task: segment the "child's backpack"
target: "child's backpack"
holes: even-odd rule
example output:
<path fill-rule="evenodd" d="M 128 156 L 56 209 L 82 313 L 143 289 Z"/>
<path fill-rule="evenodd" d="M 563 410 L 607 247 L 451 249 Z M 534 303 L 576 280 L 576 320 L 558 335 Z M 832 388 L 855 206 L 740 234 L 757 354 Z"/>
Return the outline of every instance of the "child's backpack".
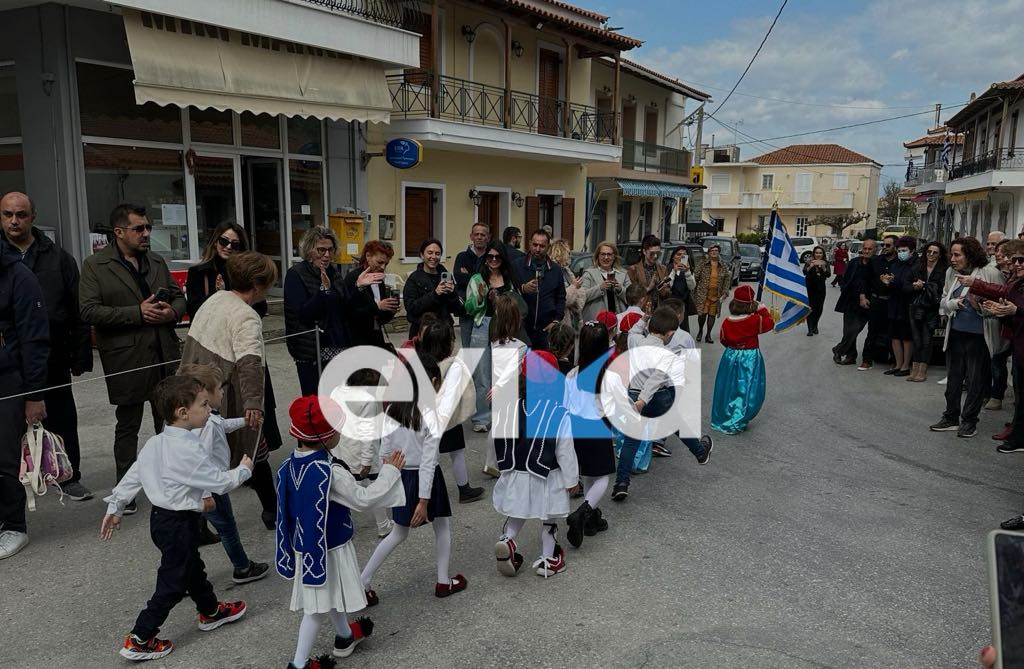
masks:
<path fill-rule="evenodd" d="M 73 470 L 64 445 L 63 439 L 58 435 L 44 429 L 41 424 L 37 423 L 29 427 L 22 440 L 21 448 L 22 452 L 19 479 L 26 489 L 28 510 L 35 511 L 35 497 L 44 495 L 50 485 L 60 489 L 60 485 L 73 477 Z"/>

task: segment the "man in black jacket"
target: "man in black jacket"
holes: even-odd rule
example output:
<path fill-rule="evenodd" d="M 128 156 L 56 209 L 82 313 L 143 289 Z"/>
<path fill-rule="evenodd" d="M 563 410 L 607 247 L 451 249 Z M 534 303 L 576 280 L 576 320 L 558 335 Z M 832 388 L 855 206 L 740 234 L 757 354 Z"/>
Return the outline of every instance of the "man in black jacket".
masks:
<path fill-rule="evenodd" d="M 855 364 L 857 357 L 857 338 L 868 322 L 869 311 L 866 307 L 867 299 L 864 285 L 867 280 L 876 249 L 875 240 L 865 240 L 859 252 L 859 257 L 848 265 L 846 272 L 841 277 L 841 291 L 834 310 L 843 314 L 843 335 L 841 341 L 833 349 L 833 362 L 843 365 Z"/>
<path fill-rule="evenodd" d="M 518 227 L 510 226 L 503 231 L 502 240 L 506 248 L 506 253 L 511 264 L 517 260 L 526 256 L 521 249 L 522 232 Z"/>
<path fill-rule="evenodd" d="M 29 197 L 21 192 L 10 192 L 0 200 L 0 223 L 9 245 L 21 253 L 24 263 L 36 276 L 42 289 L 49 322 L 50 352 L 47 367 L 46 391 L 44 397 L 47 408 L 47 419 L 43 426 L 62 437 L 74 472 L 73 478 L 62 486 L 63 494 L 73 500 L 80 501 L 92 498 L 93 494 L 81 482 L 80 462 L 81 458 L 77 414 L 74 396 L 70 385 L 72 377 L 92 370 L 93 360 L 89 326 L 81 320 L 78 307 L 79 271 L 74 258 L 34 227 L 36 210 Z"/>
<path fill-rule="evenodd" d="M 481 223 L 474 223 L 471 229 L 470 239 L 471 243 L 467 248 L 456 256 L 453 266 L 454 279 L 458 296 L 464 304 L 466 296 L 466 291 L 470 278 L 475 274 L 479 272 L 485 250 L 490 240 L 490 231 L 488 225 Z M 469 348 L 473 324 L 473 318 L 462 314 L 460 318 L 460 334 L 463 348 Z"/>
<path fill-rule="evenodd" d="M 46 413 L 42 390 L 46 386 L 48 347 L 48 321 L 41 288 L 34 274 L 21 261 L 21 257 L 0 237 L 0 398 L 0 439 L 0 559 L 11 557 L 28 545 L 26 518 L 26 490 L 19 480 L 21 453 L 20 441 L 27 425 L 44 420 Z"/>
<path fill-rule="evenodd" d="M 550 245 L 550 234 L 545 230 L 541 229 L 534 232 L 530 239 L 531 254 L 511 263 L 522 285 L 522 291 L 528 310 L 524 325 L 533 349 L 548 350 L 548 334 L 555 325 L 562 321 L 564 316 L 566 293 L 563 273 L 560 267 L 548 258 L 548 249 Z"/>
<path fill-rule="evenodd" d="M 864 345 L 861 363 L 858 367 L 858 371 L 865 371 L 871 368 L 874 361 L 885 362 L 890 361 L 891 351 L 889 331 L 888 301 L 893 289 L 892 282 L 894 276 L 890 267 L 896 259 L 896 247 L 897 235 L 885 235 L 882 244 L 881 253 L 873 258 L 869 266 L 869 272 L 862 287 L 861 302 L 869 311 L 867 336 Z"/>

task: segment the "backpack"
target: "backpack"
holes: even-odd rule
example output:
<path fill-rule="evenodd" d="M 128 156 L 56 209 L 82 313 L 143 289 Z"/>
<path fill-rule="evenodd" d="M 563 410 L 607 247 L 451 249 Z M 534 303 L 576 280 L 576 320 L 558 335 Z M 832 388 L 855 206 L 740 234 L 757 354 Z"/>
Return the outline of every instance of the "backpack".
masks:
<path fill-rule="evenodd" d="M 19 477 L 20 482 L 25 486 L 27 495 L 27 506 L 30 511 L 35 511 L 35 497 L 44 495 L 50 485 L 60 489 L 60 485 L 73 477 L 73 470 L 65 448 L 63 439 L 58 435 L 44 429 L 41 424 L 37 423 L 29 427 L 23 438 L 21 445 L 22 454 Z"/>

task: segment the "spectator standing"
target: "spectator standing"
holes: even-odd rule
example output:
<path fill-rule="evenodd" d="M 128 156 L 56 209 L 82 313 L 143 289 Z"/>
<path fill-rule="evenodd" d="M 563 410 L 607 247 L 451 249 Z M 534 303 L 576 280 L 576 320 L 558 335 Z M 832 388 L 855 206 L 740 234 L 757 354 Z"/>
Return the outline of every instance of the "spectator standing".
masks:
<path fill-rule="evenodd" d="M 0 329 L 5 343 L 0 360 L 0 393 L 9 398 L 0 400 L 0 559 L 10 558 L 29 544 L 26 519 L 26 491 L 19 479 L 21 459 L 21 438 L 27 426 L 46 419 L 43 389 L 46 385 L 49 348 L 48 317 L 43 301 L 43 292 L 33 272 L 21 262 L 20 254 L 0 237 Z"/>
<path fill-rule="evenodd" d="M 626 310 L 625 292 L 630 283 L 627 273 L 622 269 L 616 246 L 611 241 L 605 241 L 598 244 L 594 252 L 594 264 L 585 270 L 582 276 L 581 289 L 584 295 L 584 303 L 580 320 L 586 322 L 594 320 L 601 311 L 609 311 L 613 313 L 619 313 Z"/>
<path fill-rule="evenodd" d="M 484 252 L 490 240 L 490 230 L 488 225 L 478 222 L 471 225 L 470 238 L 470 245 L 456 256 L 453 266 L 454 279 L 457 290 L 456 295 L 464 302 L 469 281 L 472 276 L 480 271 L 483 261 Z M 459 318 L 460 324 L 460 336 L 463 348 L 469 347 L 471 334 L 473 326 L 473 319 L 462 313 Z M 407 313 L 409 308 L 409 298 L 405 297 Z M 410 339 L 414 336 L 414 332 L 410 329 Z"/>
<path fill-rule="evenodd" d="M 894 366 L 884 374 L 900 377 L 910 377 L 913 349 L 913 335 L 910 322 L 910 304 L 913 298 L 912 282 L 918 260 L 914 254 L 916 242 L 912 236 L 902 236 L 896 242 L 897 258 L 890 266 L 888 283 L 891 291 L 888 305 L 889 317 L 889 331 L 894 360 Z"/>
<path fill-rule="evenodd" d="M 528 310 L 525 322 L 525 329 L 534 349 L 548 350 L 547 336 L 549 331 L 564 318 L 565 308 L 565 290 L 562 272 L 549 258 L 550 235 L 542 229 L 534 232 L 530 240 L 531 254 L 512 263 L 518 277 Z"/>
<path fill-rule="evenodd" d="M 695 296 L 694 300 L 697 307 L 699 329 L 696 339 L 699 343 L 706 328 L 705 343 L 714 343 L 711 334 L 722 303 L 728 295 L 731 284 L 732 274 L 730 266 L 721 259 L 721 245 L 714 244 L 707 249 L 707 256 L 698 268 L 695 277 Z"/>
<path fill-rule="evenodd" d="M 522 241 L 522 232 L 518 227 L 510 226 L 503 231 L 502 240 L 506 247 L 507 256 L 510 262 L 514 262 L 526 255 L 521 249 Z"/>
<path fill-rule="evenodd" d="M 692 268 L 688 252 L 685 246 L 680 246 L 673 250 L 669 265 L 670 270 L 669 281 L 671 298 L 678 299 L 683 302 L 685 310 L 680 319 L 680 327 L 689 334 L 689 317 L 697 313 L 693 298 L 693 293 L 696 287 L 696 281 Z"/>
<path fill-rule="evenodd" d="M 841 341 L 832 349 L 834 363 L 842 365 L 856 364 L 857 359 L 857 338 L 869 321 L 869 303 L 866 294 L 866 285 L 870 277 L 871 267 L 876 248 L 875 240 L 869 239 L 863 242 L 857 259 L 848 265 L 842 279 L 840 293 L 834 310 L 843 314 L 843 335 Z"/>
<path fill-rule="evenodd" d="M 94 368 L 89 326 L 81 320 L 78 307 L 80 273 L 73 257 L 35 227 L 36 209 L 29 197 L 21 192 L 10 192 L 0 199 L 0 222 L 9 245 L 21 254 L 24 263 L 35 275 L 42 290 L 49 323 L 50 343 L 47 367 L 46 391 L 43 398 L 47 407 L 47 417 L 44 426 L 62 438 L 74 473 L 71 479 L 62 485 L 62 494 L 76 501 L 90 500 L 94 494 L 81 483 L 81 452 L 78 431 L 78 418 L 74 395 L 70 385 L 72 378 Z"/>
<path fill-rule="evenodd" d="M 831 284 L 834 288 L 838 285 L 846 270 L 849 259 L 849 252 L 846 246 L 846 242 L 838 242 L 834 251 L 833 258 L 833 271 L 834 277 Z"/>
<path fill-rule="evenodd" d="M 83 264 L 79 293 L 81 318 L 94 327 L 96 342 L 106 379 L 109 402 L 116 406 L 114 449 L 117 480 L 121 480 L 136 459 L 139 435 L 146 400 L 160 381 L 173 373 L 180 357 L 181 342 L 175 332 L 175 325 L 186 312 L 186 301 L 178 285 L 171 277 L 165 259 L 150 250 L 151 226 L 144 207 L 126 203 L 116 206 L 109 217 L 114 236 L 114 243 L 87 258 Z M 150 405 L 155 433 L 161 432 L 163 420 L 155 411 L 151 398 Z M 124 512 L 131 515 L 137 510 L 133 499 Z"/>
<path fill-rule="evenodd" d="M 658 261 L 661 253 L 661 242 L 658 237 L 649 234 L 645 236 L 641 242 L 642 255 L 640 260 L 628 268 L 627 274 L 631 283 L 635 283 L 645 286 L 651 299 L 651 310 L 656 309 L 660 300 L 670 297 L 670 286 L 668 282 L 669 269 Z"/>
<path fill-rule="evenodd" d="M 831 273 L 824 248 L 816 245 L 803 268 L 803 272 L 811 311 L 807 321 L 808 332 L 806 336 L 812 336 L 818 334 L 818 324 L 822 315 L 826 292 L 826 282 Z"/>
<path fill-rule="evenodd" d="M 888 360 L 891 349 L 888 332 L 889 322 L 888 301 L 891 294 L 891 264 L 896 258 L 896 235 L 887 235 L 883 240 L 880 254 L 873 257 L 868 275 L 862 286 L 862 296 L 868 310 L 868 329 L 861 361 L 857 371 L 866 371 L 872 368 L 875 359 Z"/>
<path fill-rule="evenodd" d="M 927 380 L 927 370 L 931 359 L 933 333 L 939 323 L 939 303 L 942 297 L 948 263 L 946 248 L 940 242 L 931 242 L 925 245 L 924 252 L 918 262 L 912 275 L 906 279 L 907 283 L 905 289 L 911 290 L 910 321 L 913 344 L 912 371 L 907 380 L 911 382 L 922 382 Z"/>
<path fill-rule="evenodd" d="M 571 252 L 569 245 L 565 240 L 558 239 L 551 243 L 550 258 L 561 268 L 566 298 L 565 314 L 562 322 L 575 330 L 578 330 L 583 306 L 585 301 L 585 295 L 582 289 L 582 277 L 578 278 L 574 276 L 570 268 Z"/>
<path fill-rule="evenodd" d="M 1008 347 L 1006 350 L 993 355 L 991 389 L 988 402 L 984 406 L 984 410 L 1000 410 L 1006 393 L 1009 376 L 1007 365 L 1012 351 Z M 1013 275 L 1013 271 L 1003 249 L 1008 241 L 1000 230 L 989 234 L 986 249 L 990 259 L 990 263 L 995 265 L 1007 281 Z"/>
<path fill-rule="evenodd" d="M 386 336 L 384 326 L 393 319 L 400 305 L 399 297 L 386 291 L 383 282 L 387 266 L 394 254 L 393 246 L 378 240 L 370 240 L 365 247 L 356 269 L 351 270 L 345 278 L 346 293 L 350 301 L 345 312 L 346 324 L 353 346 L 366 345 L 388 348 L 393 348 Z M 367 272 L 381 278 L 363 286 L 358 285 L 361 275 Z"/>
<path fill-rule="evenodd" d="M 443 248 L 439 240 L 432 238 L 422 241 L 420 247 L 421 262 L 409 276 L 404 286 L 403 295 L 409 327 L 409 338 L 417 337 L 424 314 L 431 313 L 451 324 L 453 315 L 459 314 L 465 336 L 463 338 L 463 347 L 469 347 L 467 337 L 472 331 L 472 319 L 465 325 L 466 320 L 460 299 L 458 268 L 453 277 L 441 263 Z M 460 290 L 464 300 L 465 286 Z M 467 251 L 460 253 L 456 263 Z M 442 280 L 446 274 L 448 279 Z"/>

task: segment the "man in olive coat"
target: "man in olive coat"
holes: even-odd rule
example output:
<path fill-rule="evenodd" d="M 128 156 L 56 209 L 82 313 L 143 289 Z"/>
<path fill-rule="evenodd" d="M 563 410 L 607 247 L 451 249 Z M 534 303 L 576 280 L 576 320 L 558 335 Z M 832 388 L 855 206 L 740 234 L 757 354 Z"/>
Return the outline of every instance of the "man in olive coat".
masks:
<path fill-rule="evenodd" d="M 158 255 L 150 252 L 150 235 L 152 228 L 144 208 L 130 204 L 120 204 L 111 213 L 110 224 L 114 234 L 114 243 L 87 258 L 83 264 L 80 287 L 80 308 L 82 319 L 95 327 L 96 342 L 105 375 L 146 367 L 139 371 L 106 377 L 109 402 L 116 406 L 114 453 L 118 481 L 135 461 L 145 401 L 149 401 L 152 413 L 151 392 L 158 382 L 175 371 L 180 357 L 181 343 L 174 330 L 175 324 L 186 311 L 186 302 L 182 292 L 170 275 L 166 261 Z M 154 428 L 160 432 L 163 420 L 154 413 Z"/>

